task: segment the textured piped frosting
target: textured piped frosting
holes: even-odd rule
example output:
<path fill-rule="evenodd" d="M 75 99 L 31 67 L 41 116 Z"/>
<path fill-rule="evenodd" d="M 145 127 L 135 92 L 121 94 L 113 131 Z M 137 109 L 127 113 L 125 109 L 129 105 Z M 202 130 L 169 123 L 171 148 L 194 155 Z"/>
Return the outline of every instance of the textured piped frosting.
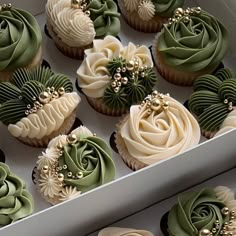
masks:
<path fill-rule="evenodd" d="M 140 0 L 123 0 L 126 8 L 129 12 L 137 12 L 140 18 L 145 21 L 151 20 L 155 15 L 157 15 L 165 17 L 170 17 L 173 13 L 175 9 L 182 6 L 184 2 L 184 0 L 144 0 L 146 1 Z"/>
<path fill-rule="evenodd" d="M 0 203 L 1 207 L 0 216 L 0 225 L 5 225 L 13 223 L 19 220 L 32 214 L 34 206 L 34 202 L 32 197 L 30 193 L 26 189 L 25 182 L 20 178 L 13 174 L 7 165 L 0 163 Z"/>
<path fill-rule="evenodd" d="M 158 39 L 157 47 L 159 52 L 163 59 L 164 63 L 177 69 L 189 72 L 194 72 L 203 70 L 207 68 L 215 68 L 225 56 L 229 45 L 229 37 L 227 29 L 221 24 L 217 18 L 204 11 L 201 11 L 196 14 L 189 15 L 187 22 L 184 17 L 180 20 L 170 21 L 170 24 L 165 24 Z"/>
<path fill-rule="evenodd" d="M 37 22 L 35 18 L 29 13 L 23 10 L 12 7 L 5 7 L 0 12 L 0 42 L 0 71 L 5 70 L 14 70 L 20 67 L 24 67 L 31 63 L 33 59 L 37 54 L 41 45 L 42 39 L 41 31 Z"/>
<path fill-rule="evenodd" d="M 0 101 L 1 105 L 0 110 L 0 119 L 4 124 L 8 125 L 8 128 L 11 134 L 16 137 L 25 137 L 41 139 L 42 138 L 49 135 L 60 128 L 66 118 L 70 116 L 74 112 L 80 101 L 78 93 L 72 92 L 73 86 L 69 78 L 61 74 L 54 74 L 54 72 L 47 68 L 42 68 L 40 67 L 31 71 L 24 69 L 18 69 L 14 74 L 12 83 L 4 82 L 0 84 Z"/>
<path fill-rule="evenodd" d="M 184 106 L 171 97 L 162 94 L 162 99 L 157 98 L 147 102 L 141 107 L 137 105 L 131 106 L 129 117 L 120 128 L 120 134 L 124 142 L 128 152 L 132 157 L 147 165 L 149 165 L 180 153 L 198 144 L 200 137 L 200 129 L 197 122 Z M 165 105 L 169 106 L 164 109 L 161 104 L 163 100 Z M 152 105 L 154 109 L 149 111 L 148 104 Z"/>
<path fill-rule="evenodd" d="M 236 89 L 236 77 L 235 72 L 229 69 L 225 68 L 219 70 L 213 75 L 206 74 L 197 78 L 194 84 L 194 92 L 191 96 L 189 100 L 189 107 L 192 113 L 193 113 L 197 116 L 201 129 L 206 131 L 215 132 L 219 130 L 224 121 L 230 120 L 230 114 L 233 111 L 236 101 L 236 95 L 235 97 Z"/>
<path fill-rule="evenodd" d="M 53 204 L 76 197 L 82 192 L 84 192 L 113 180 L 115 175 L 115 167 L 112 158 L 111 150 L 110 149 L 104 140 L 93 135 L 87 128 L 81 126 L 68 135 L 62 135 L 55 138 L 50 142 L 46 151 L 42 153 L 37 162 L 38 178 L 38 182 L 39 190 L 47 200 Z"/>
<path fill-rule="evenodd" d="M 110 227 L 104 229 L 99 232 L 98 236 L 153 236 L 153 234 L 151 232 L 143 230 L 139 230 L 127 228 Z"/>

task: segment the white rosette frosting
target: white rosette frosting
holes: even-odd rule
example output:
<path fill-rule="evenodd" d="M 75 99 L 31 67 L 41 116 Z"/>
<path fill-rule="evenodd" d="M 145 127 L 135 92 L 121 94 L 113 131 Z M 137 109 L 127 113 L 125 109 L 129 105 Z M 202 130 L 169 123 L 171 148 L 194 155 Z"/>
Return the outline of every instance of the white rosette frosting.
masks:
<path fill-rule="evenodd" d="M 8 127 L 9 132 L 15 137 L 22 137 L 35 138 L 40 139 L 51 134 L 53 132 L 59 129 L 67 117 L 71 115 L 78 105 L 81 100 L 79 96 L 75 91 L 71 93 L 67 93 L 63 95 L 57 99 L 53 100 L 49 103 L 44 105 L 42 109 L 40 109 L 35 113 L 33 113 L 28 116 L 23 118 L 15 124 L 10 124 Z"/>
<path fill-rule="evenodd" d="M 98 236 L 154 236 L 151 232 L 143 230 L 139 230 L 127 228 L 110 227 L 108 228 L 106 228 L 99 232 Z"/>
<path fill-rule="evenodd" d="M 124 4 L 127 10 L 131 12 L 137 11 L 138 9 L 139 4 L 140 0 L 124 0 Z"/>
<path fill-rule="evenodd" d="M 152 19 L 155 15 L 155 7 L 153 3 L 151 2 L 153 1 L 144 1 L 142 2 L 141 2 L 138 8 L 138 14 L 141 19 L 145 21 L 148 21 Z"/>
<path fill-rule="evenodd" d="M 141 106 L 135 105 L 130 108 L 130 114 L 127 120 L 121 126 L 119 131 L 129 154 L 131 156 L 145 165 L 149 165 L 165 159 L 192 147 L 198 144 L 200 139 L 200 129 L 198 123 L 188 110 L 181 104 L 171 97 L 163 95 L 163 100 L 168 103 L 168 109 L 161 109 L 158 111 L 149 113 L 148 109 L 146 104 L 140 108 Z"/>

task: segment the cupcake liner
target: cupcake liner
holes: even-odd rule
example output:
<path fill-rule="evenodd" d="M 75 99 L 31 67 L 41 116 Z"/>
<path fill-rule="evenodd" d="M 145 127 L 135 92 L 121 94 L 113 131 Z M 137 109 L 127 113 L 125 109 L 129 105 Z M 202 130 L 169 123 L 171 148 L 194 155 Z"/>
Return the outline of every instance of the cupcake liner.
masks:
<path fill-rule="evenodd" d="M 100 113 L 101 113 L 105 115 L 114 116 L 122 116 L 120 115 L 124 114 L 128 112 L 128 109 L 126 108 L 121 109 L 117 110 L 118 109 L 112 109 L 108 107 L 103 103 L 103 99 L 101 98 L 91 98 L 86 96 L 88 102 L 94 109 Z"/>
<path fill-rule="evenodd" d="M 29 146 L 34 147 L 43 147 L 43 148 L 47 147 L 47 146 L 50 141 L 51 140 L 59 135 L 63 134 L 67 134 L 71 131 L 71 127 L 72 128 L 76 118 L 76 110 L 74 110 L 70 116 L 66 118 L 64 122 L 61 127 L 57 130 L 53 132 L 49 135 L 44 137 L 41 139 L 25 137 L 17 137 L 18 140 L 23 143 Z"/>
<path fill-rule="evenodd" d="M 134 171 L 141 169 L 147 166 L 149 166 L 148 165 L 141 162 L 130 155 L 127 149 L 120 132 L 121 132 L 121 128 L 124 124 L 129 118 L 129 115 L 127 115 L 118 123 L 117 128 L 117 132 L 115 136 L 115 140 L 118 151 L 123 160 L 129 168 L 133 170 Z"/>
<path fill-rule="evenodd" d="M 26 66 L 23 68 L 32 69 L 36 67 L 41 65 L 42 61 L 42 48 L 41 45 L 36 55 L 31 62 L 32 63 L 30 63 Z M 12 76 L 15 71 L 16 70 L 10 71 L 6 71 L 2 70 L 4 71 L 0 71 L 0 82 L 9 82 L 11 80 Z"/>
<path fill-rule="evenodd" d="M 208 139 L 210 139 L 214 137 L 217 132 L 213 132 L 204 130 L 201 130 L 201 132 L 202 136 L 203 136 Z"/>
<path fill-rule="evenodd" d="M 57 48 L 65 55 L 71 58 L 76 59 L 82 60 L 84 57 L 84 50 L 94 47 L 92 43 L 86 46 L 82 47 L 71 47 L 64 43 L 58 36 L 53 29 L 53 28 L 52 24 L 51 24 L 48 19 L 47 23 L 47 27 L 48 31 L 54 42 Z"/>
<path fill-rule="evenodd" d="M 140 31 L 146 33 L 155 33 L 160 31 L 164 23 L 168 22 L 168 18 L 163 17 L 155 15 L 152 20 L 146 21 L 142 20 L 139 16 L 137 12 L 128 12 L 124 4 L 124 2 L 123 0 L 119 0 L 118 3 L 120 9 L 123 16 L 128 24 L 133 28 L 138 31 Z"/>
<path fill-rule="evenodd" d="M 178 70 L 175 68 L 166 64 L 165 63 L 162 56 L 157 47 L 158 39 L 161 33 L 157 34 L 153 42 L 152 51 L 154 61 L 158 71 L 163 78 L 171 83 L 182 86 L 192 86 L 194 82 L 195 79 L 200 76 L 206 74 L 211 74 L 219 65 L 216 66 L 212 68 L 207 68 L 203 70 L 195 72 L 186 72 Z"/>

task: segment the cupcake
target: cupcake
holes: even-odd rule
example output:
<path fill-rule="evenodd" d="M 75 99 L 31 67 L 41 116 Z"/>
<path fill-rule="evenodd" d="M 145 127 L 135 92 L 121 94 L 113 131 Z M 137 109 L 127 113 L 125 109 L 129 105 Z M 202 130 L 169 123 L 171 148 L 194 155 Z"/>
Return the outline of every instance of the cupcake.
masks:
<path fill-rule="evenodd" d="M 72 199 L 79 196 L 82 193 L 113 180 L 115 176 L 115 167 L 112 158 L 112 153 L 106 142 L 102 139 L 98 137 L 85 127 L 81 126 L 74 130 L 68 135 L 61 135 L 51 140 L 46 150 L 38 159 L 36 169 L 36 183 L 40 192 L 45 199 L 52 204 L 55 204 Z"/>
<path fill-rule="evenodd" d="M 229 37 L 227 29 L 224 26 L 217 18 L 204 11 L 199 7 L 185 9 L 179 8 L 175 11 L 174 16 L 170 19 L 168 24 L 164 24 L 162 31 L 156 37 L 153 43 L 153 53 L 156 65 L 160 74 L 168 81 L 175 84 L 185 86 L 191 86 L 196 78 L 204 74 L 211 74 L 217 68 L 227 51 L 229 44 Z"/>
<path fill-rule="evenodd" d="M 215 134 L 221 127 L 228 116 L 231 116 L 231 112 L 233 112 L 236 104 L 236 76 L 235 72 L 227 68 L 224 68 L 219 70 L 213 75 L 208 74 L 198 77 L 195 81 L 193 86 L 194 90 L 193 94 L 190 96 L 188 104 L 190 111 L 195 114 L 197 118 L 202 131 L 203 135 L 208 138 L 212 138 Z"/>
<path fill-rule="evenodd" d="M 15 8 L 10 4 L 3 4 L 0 8 L 0 33 L 1 37 L 0 50 L 0 81 L 9 81 L 14 71 L 19 68 L 26 68 L 31 69 L 40 65 L 42 57 L 42 47 L 41 49 L 42 38 L 41 31 L 37 22 L 35 18 L 28 12 L 21 9 Z"/>
<path fill-rule="evenodd" d="M 0 184 L 0 203 L 1 207 L 0 216 L 0 225 L 3 226 L 13 223 L 32 214 L 34 207 L 34 203 L 33 198 L 26 188 L 25 182 L 19 177 L 12 173 L 7 165 L 0 162 L 0 177 L 1 175 Z"/>
<path fill-rule="evenodd" d="M 153 0 L 120 0 L 118 1 L 120 8 L 121 12 L 128 24 L 136 30 L 143 32 L 150 33 L 155 33 L 161 30 L 163 24 L 167 22 L 168 18 L 172 16 L 175 9 L 183 6 L 184 0 L 157 0 L 159 1 Z"/>
<path fill-rule="evenodd" d="M 151 96 L 150 94 L 142 103 L 141 106 L 137 105 L 131 106 L 129 115 L 125 116 L 117 126 L 116 142 L 119 153 L 127 165 L 133 170 L 137 170 L 149 165 L 156 163 L 183 152 L 186 150 L 195 146 L 199 143 L 200 137 L 200 129 L 198 123 L 188 110 L 184 106 L 168 95 L 161 94 L 154 90 Z"/>
<path fill-rule="evenodd" d="M 7 125 L 10 133 L 12 135 L 22 142 L 30 146 L 39 147 L 45 147 L 51 139 L 61 134 L 67 134 L 70 130 L 75 120 L 76 114 L 76 109 L 80 101 L 79 95 L 75 92 L 73 92 L 73 84 L 67 76 L 60 74 L 56 74 L 48 68 L 40 67 L 30 71 L 26 69 L 18 69 L 13 75 L 12 82 L 4 82 L 0 83 L 0 121 Z"/>
<path fill-rule="evenodd" d="M 142 101 L 145 97 L 152 89 L 156 83 L 157 79 L 153 70 L 153 63 L 149 49 L 145 46 L 136 46 L 132 43 L 130 43 L 125 47 L 114 37 L 108 36 L 103 40 L 94 40 L 94 47 L 85 51 L 86 56 L 81 65 L 77 71 L 79 88 L 81 88 L 91 106 L 97 111 L 106 115 L 117 116 L 126 113 L 131 105 Z"/>
<path fill-rule="evenodd" d="M 139 230 L 127 228 L 109 227 L 104 229 L 99 232 L 98 236 L 154 236 L 151 232 L 143 230 Z"/>
<path fill-rule="evenodd" d="M 228 235 L 236 235 L 236 222 L 235 217 L 236 205 L 236 201 L 233 192 L 229 188 L 222 186 L 214 188 L 205 188 L 198 191 L 181 193 L 178 197 L 178 201 L 171 209 L 168 213 L 167 223 L 165 226 L 168 230 L 163 235 L 181 236 L 185 235 L 200 236 L 208 236 L 215 235 L 213 236 Z"/>
<path fill-rule="evenodd" d="M 116 3 L 112 0 L 102 1 L 104 0 L 48 0 L 46 5 L 47 25 L 49 33 L 59 50 L 66 55 L 72 58 L 79 59 L 83 58 L 85 49 L 92 47 L 93 40 L 96 38 L 103 38 L 108 35 L 117 36 L 120 31 L 120 22 L 119 18 L 120 14 L 118 12 Z"/>

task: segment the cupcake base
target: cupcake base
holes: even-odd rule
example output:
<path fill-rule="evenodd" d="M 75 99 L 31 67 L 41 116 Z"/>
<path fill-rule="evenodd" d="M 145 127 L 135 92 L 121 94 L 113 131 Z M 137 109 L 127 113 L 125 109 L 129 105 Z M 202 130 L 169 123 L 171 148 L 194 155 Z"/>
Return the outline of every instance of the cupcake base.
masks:
<path fill-rule="evenodd" d="M 126 114 L 128 111 L 129 110 L 125 108 L 117 110 L 118 109 L 112 109 L 108 107 L 103 103 L 103 99 L 101 98 L 91 98 L 86 96 L 88 102 L 94 109 L 100 113 L 101 113 L 105 115 L 114 116 L 121 116 L 122 114 Z"/>
<path fill-rule="evenodd" d="M 181 71 L 173 67 L 166 64 L 163 57 L 159 51 L 157 47 L 158 43 L 158 39 L 160 35 L 161 34 L 157 34 L 157 35 L 153 42 L 152 51 L 154 61 L 158 71 L 163 78 L 169 82 L 177 85 L 184 86 L 192 86 L 194 82 L 195 79 L 200 76 L 206 74 L 212 74 L 218 66 L 219 66 L 220 62 L 215 67 L 207 68 L 203 70 L 194 72 L 191 72 Z"/>
<path fill-rule="evenodd" d="M 215 136 L 216 132 L 212 132 L 204 130 L 201 130 L 201 134 L 206 138 L 209 139 L 213 138 Z"/>
<path fill-rule="evenodd" d="M 121 128 L 125 123 L 128 120 L 129 116 L 130 115 L 126 115 L 122 120 L 117 126 L 117 132 L 115 136 L 115 140 L 118 151 L 123 160 L 129 168 L 133 170 L 134 171 L 141 169 L 147 166 L 149 166 L 148 165 L 141 162 L 135 158 L 130 155 L 128 151 L 121 135 Z"/>
<path fill-rule="evenodd" d="M 45 148 L 51 140 L 59 135 L 63 134 L 67 134 L 70 133 L 71 129 L 72 128 L 76 118 L 76 111 L 73 111 L 73 112 L 70 116 L 66 118 L 64 122 L 60 128 L 49 135 L 44 137 L 41 139 L 25 137 L 17 137 L 18 140 L 23 143 L 29 146 L 34 147 L 41 148 L 41 147 Z"/>
<path fill-rule="evenodd" d="M 53 27 L 52 25 L 48 20 L 47 25 L 47 29 L 49 33 L 57 48 L 65 55 L 71 58 L 76 59 L 82 60 L 84 57 L 84 50 L 88 49 L 93 47 L 93 43 L 90 44 L 86 46 L 82 47 L 71 47 L 64 43 L 58 36 L 53 29 Z"/>
<path fill-rule="evenodd" d="M 42 61 L 42 47 L 40 47 L 36 55 L 31 62 L 31 63 L 24 67 L 24 68 L 31 69 L 35 68 L 36 67 L 41 65 Z M 8 70 L 4 71 L 5 70 L 1 71 L 0 72 L 0 82 L 7 82 L 11 80 L 12 76 L 15 71 L 14 70 L 12 71 L 6 71 Z"/>
<path fill-rule="evenodd" d="M 127 23 L 133 28 L 138 31 L 144 32 L 147 33 L 155 33 L 160 31 L 164 23 L 168 22 L 168 18 L 163 17 L 155 15 L 151 20 L 147 21 L 142 20 L 139 16 L 137 12 L 131 12 L 127 11 L 126 6 L 125 8 L 124 2 L 123 0 L 119 0 L 118 3 L 120 10 Z"/>

